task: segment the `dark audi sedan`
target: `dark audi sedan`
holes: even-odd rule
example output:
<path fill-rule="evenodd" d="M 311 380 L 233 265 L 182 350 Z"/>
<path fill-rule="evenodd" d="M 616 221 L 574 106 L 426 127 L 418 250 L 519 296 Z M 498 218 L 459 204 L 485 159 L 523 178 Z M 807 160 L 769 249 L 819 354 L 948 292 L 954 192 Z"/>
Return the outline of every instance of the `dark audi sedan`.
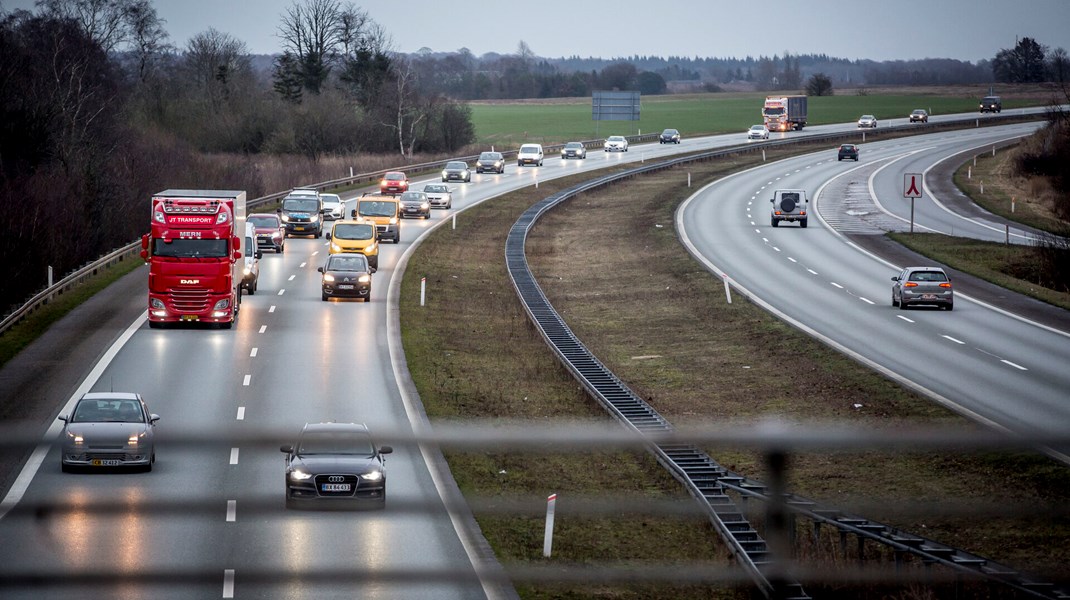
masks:
<path fill-rule="evenodd" d="M 365 424 L 347 423 L 316 423 L 304 425 L 295 445 L 282 445 L 280 449 L 285 455 L 285 503 L 287 508 L 296 508 L 302 505 L 324 507 L 345 505 L 350 506 L 368 505 L 380 509 L 385 506 L 386 490 L 386 474 L 383 455 L 393 452 L 390 446 L 376 446 Z"/>
<path fill-rule="evenodd" d="M 935 305 L 949 311 L 953 309 L 953 289 L 949 278 L 941 267 L 909 267 L 904 269 L 896 276 L 891 278 L 893 282 L 891 303 L 893 307 L 897 306 L 903 310 L 914 305 Z"/>
<path fill-rule="evenodd" d="M 371 284 L 371 270 L 367 257 L 361 253 L 341 253 L 330 255 L 323 267 L 319 267 L 318 271 L 323 274 L 321 281 L 321 298 L 324 302 L 333 297 L 363 298 L 365 302 L 370 302 Z"/>

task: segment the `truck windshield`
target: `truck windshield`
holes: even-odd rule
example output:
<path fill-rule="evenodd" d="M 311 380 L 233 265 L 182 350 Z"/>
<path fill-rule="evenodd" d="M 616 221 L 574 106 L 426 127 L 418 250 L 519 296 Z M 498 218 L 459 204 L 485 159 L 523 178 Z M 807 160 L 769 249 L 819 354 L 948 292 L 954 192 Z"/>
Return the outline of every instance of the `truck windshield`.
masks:
<path fill-rule="evenodd" d="M 192 258 L 228 258 L 228 240 L 224 239 L 174 239 L 170 241 L 160 238 L 153 238 L 152 255 L 159 257 Z"/>
<path fill-rule="evenodd" d="M 284 211 L 291 212 L 307 212 L 311 213 L 320 211 L 319 202 L 316 198 L 286 198 L 283 203 L 282 207 Z"/>
<path fill-rule="evenodd" d="M 396 203 L 389 201 L 359 201 L 359 214 L 363 216 L 376 217 L 392 217 L 396 215 Z"/>
<path fill-rule="evenodd" d="M 333 238 L 352 240 L 358 240 L 371 239 L 375 234 L 375 229 L 373 225 L 363 224 L 339 224 L 334 227 Z"/>
<path fill-rule="evenodd" d="M 785 110 L 783 107 L 771 107 L 763 109 L 763 114 L 767 116 L 779 116 L 784 114 Z"/>

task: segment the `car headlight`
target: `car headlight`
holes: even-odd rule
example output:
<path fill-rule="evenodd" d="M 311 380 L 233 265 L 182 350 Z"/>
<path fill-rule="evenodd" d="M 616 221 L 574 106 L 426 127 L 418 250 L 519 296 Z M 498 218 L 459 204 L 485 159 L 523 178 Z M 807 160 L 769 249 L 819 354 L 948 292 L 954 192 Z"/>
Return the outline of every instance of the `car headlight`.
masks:
<path fill-rule="evenodd" d="M 290 472 L 290 478 L 297 481 L 301 481 L 309 479 L 313 476 L 312 475 L 301 470 L 297 469 Z"/>
<path fill-rule="evenodd" d="M 390 224 L 397 224 L 398 222 L 398 221 L 397 217 L 391 217 L 389 221 Z"/>
<path fill-rule="evenodd" d="M 289 221 L 290 220 L 289 215 L 285 214 L 281 214 L 281 219 L 284 223 Z"/>
<path fill-rule="evenodd" d="M 333 282 L 335 281 L 335 277 L 329 273 L 325 273 L 322 279 L 326 282 Z"/>
<path fill-rule="evenodd" d="M 333 252 L 341 252 L 342 250 L 341 246 L 333 242 L 332 241 L 330 248 Z"/>
<path fill-rule="evenodd" d="M 281 233 L 276 231 L 271 234 L 272 239 L 277 239 L 281 237 L 282 235 Z"/>
<path fill-rule="evenodd" d="M 78 444 L 82 444 L 84 440 L 82 436 L 72 433 L 74 432 L 67 431 L 66 433 L 69 440 L 73 441 L 73 443 Z"/>
<path fill-rule="evenodd" d="M 214 305 L 213 310 L 224 310 L 229 308 L 230 304 L 229 298 L 220 300 Z"/>
<path fill-rule="evenodd" d="M 243 270 L 245 276 L 247 276 L 251 274 L 251 270 L 249 266 L 245 266 Z"/>
<path fill-rule="evenodd" d="M 316 222 L 319 220 L 319 216 L 320 216 L 317 212 L 317 214 L 310 215 L 310 222 Z"/>
<path fill-rule="evenodd" d="M 367 473 L 361 475 L 361 479 L 368 481 L 380 481 L 383 477 L 383 473 L 380 471 L 375 471 Z"/>
<path fill-rule="evenodd" d="M 502 163 L 502 161 L 497 161 L 494 163 L 495 167 L 500 167 Z"/>
<path fill-rule="evenodd" d="M 358 282 L 363 283 L 368 283 L 372 280 L 371 279 L 370 275 L 362 275 L 358 278 Z"/>
<path fill-rule="evenodd" d="M 376 250 L 377 246 L 374 242 L 367 246 L 365 252 L 368 253 L 373 252 Z"/>
<path fill-rule="evenodd" d="M 138 433 L 131 433 L 128 439 L 128 444 L 132 446 L 137 446 L 142 440 L 146 435 L 145 431 Z"/>
<path fill-rule="evenodd" d="M 424 202 L 420 204 L 422 210 L 423 209 L 429 209 L 430 205 L 428 204 L 430 203 Z"/>
<path fill-rule="evenodd" d="M 443 178 L 446 178 L 448 175 L 447 171 L 443 170 L 441 174 L 442 179 Z"/>

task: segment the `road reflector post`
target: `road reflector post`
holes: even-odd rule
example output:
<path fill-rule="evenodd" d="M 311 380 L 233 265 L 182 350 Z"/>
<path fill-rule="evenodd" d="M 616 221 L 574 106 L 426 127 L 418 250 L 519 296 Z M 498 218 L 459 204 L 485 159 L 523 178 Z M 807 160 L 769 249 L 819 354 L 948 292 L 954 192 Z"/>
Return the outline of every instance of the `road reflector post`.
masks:
<path fill-rule="evenodd" d="M 1011 202 L 1011 209 L 1012 215 L 1015 211 L 1015 199 L 1012 195 Z"/>
<path fill-rule="evenodd" d="M 862 141 L 864 144 L 865 140 L 866 133 L 864 130 L 862 133 Z"/>
<path fill-rule="evenodd" d="M 535 187 L 537 190 L 538 186 L 538 182 L 537 175 L 534 179 Z"/>
<path fill-rule="evenodd" d="M 972 166 L 968 166 L 967 177 L 969 179 L 967 180 L 972 179 Z"/>
<path fill-rule="evenodd" d="M 732 301 L 729 282 L 726 275 L 722 275 L 724 281 L 724 285 L 727 302 L 729 305 Z"/>
<path fill-rule="evenodd" d="M 457 216 L 455 212 L 452 216 L 452 229 L 456 230 L 456 220 Z"/>
<path fill-rule="evenodd" d="M 354 174 L 354 169 L 351 165 L 350 170 L 350 177 L 352 178 Z"/>
<path fill-rule="evenodd" d="M 996 149 L 994 145 L 993 144 L 991 152 L 993 157 L 994 157 L 996 153 Z"/>
<path fill-rule="evenodd" d="M 691 188 L 691 174 L 689 171 L 687 174 L 687 187 Z"/>
<path fill-rule="evenodd" d="M 50 288 L 53 286 L 53 268 L 50 264 L 47 268 L 47 287 Z"/>
<path fill-rule="evenodd" d="M 426 277 L 421 277 L 420 298 L 420 305 L 421 307 L 425 306 L 426 290 Z"/>
<path fill-rule="evenodd" d="M 766 160 L 766 152 L 764 148 L 762 150 L 762 159 L 764 163 Z"/>
<path fill-rule="evenodd" d="M 557 494 L 555 493 L 547 497 L 547 507 L 544 540 L 543 556 L 547 558 L 551 556 L 553 530 L 554 522 L 554 517 Z"/>
<path fill-rule="evenodd" d="M 981 180 L 980 183 L 980 191 L 979 193 L 983 195 L 984 191 L 983 180 Z"/>

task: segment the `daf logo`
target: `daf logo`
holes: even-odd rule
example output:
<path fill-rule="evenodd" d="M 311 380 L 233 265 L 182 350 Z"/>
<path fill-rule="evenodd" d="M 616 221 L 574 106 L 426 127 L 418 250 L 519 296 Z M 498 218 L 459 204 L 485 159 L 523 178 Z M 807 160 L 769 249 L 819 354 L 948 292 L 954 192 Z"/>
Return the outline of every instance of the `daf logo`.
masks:
<path fill-rule="evenodd" d="M 179 284 L 199 284 L 201 280 L 197 279 L 181 279 Z"/>
<path fill-rule="evenodd" d="M 339 483 L 344 481 L 344 477 L 339 475 L 334 475 L 336 476 L 329 476 L 328 481 L 334 483 Z"/>

